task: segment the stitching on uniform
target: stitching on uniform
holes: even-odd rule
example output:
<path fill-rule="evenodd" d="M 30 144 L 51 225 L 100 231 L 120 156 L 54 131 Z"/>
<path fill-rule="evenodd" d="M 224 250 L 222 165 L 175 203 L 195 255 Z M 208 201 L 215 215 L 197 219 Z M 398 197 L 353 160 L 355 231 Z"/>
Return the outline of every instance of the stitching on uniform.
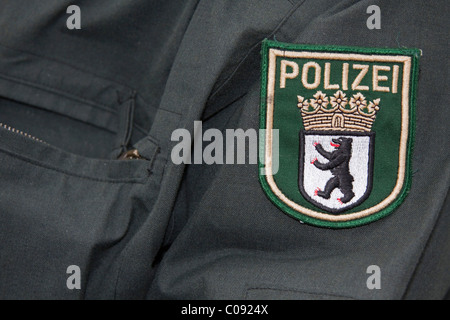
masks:
<path fill-rule="evenodd" d="M 423 248 L 421 253 L 413 270 L 406 286 L 404 291 L 402 295 L 402 299 L 405 299 L 410 290 L 415 276 L 419 267 L 423 260 L 423 258 L 430 244 L 432 237 L 440 219 L 442 216 L 446 200 L 450 195 L 450 191 L 448 191 L 446 196 L 442 203 L 441 208 L 434 224 L 431 230 L 430 231 L 426 244 Z"/>
<path fill-rule="evenodd" d="M 0 42 L 0 47 L 3 47 L 9 50 L 15 51 L 42 59 L 50 61 L 67 66 L 85 74 L 93 76 L 97 78 L 103 82 L 105 81 L 119 86 L 132 92 L 134 89 L 122 83 L 106 78 L 102 76 L 82 69 L 75 65 L 70 64 L 64 61 L 49 57 L 40 55 L 23 50 L 7 46 L 1 43 Z M 107 108 L 109 112 L 116 112 L 112 109 L 111 109 L 106 105 L 90 100 L 86 100 L 76 94 L 66 91 L 50 87 L 50 86 L 39 84 L 18 78 L 14 78 L 8 79 L 9 75 L 4 75 L 6 80 L 16 81 L 14 79 L 18 80 L 15 82 L 23 81 L 23 84 L 26 85 L 33 86 L 40 89 L 44 89 L 46 87 L 50 89 L 55 90 L 54 94 L 55 93 L 71 98 L 72 97 L 79 98 L 81 102 L 85 101 L 89 104 Z M 144 104 L 153 108 L 157 110 L 162 110 L 179 115 L 179 113 L 173 111 L 158 107 L 152 107 L 144 98 L 141 94 L 137 92 L 137 97 L 142 100 Z M 41 85 L 44 87 L 40 88 Z"/>
<path fill-rule="evenodd" d="M 0 74 L 0 78 L 2 78 L 6 80 L 11 81 L 28 86 L 60 95 L 61 95 L 75 101 L 81 102 L 91 106 L 96 107 L 104 111 L 111 113 L 117 113 L 116 111 L 103 104 L 82 98 L 72 93 L 55 88 L 47 85 L 39 84 L 18 78 L 3 74 Z"/>
<path fill-rule="evenodd" d="M 147 131 L 137 124 L 133 122 L 133 127 L 140 131 L 142 134 L 147 135 L 148 133 Z"/>
<path fill-rule="evenodd" d="M 48 165 L 36 160 L 29 159 L 25 157 L 10 151 L 4 149 L 0 147 L 0 151 L 10 156 L 18 159 L 27 163 L 47 169 L 55 171 L 60 173 L 78 178 L 85 179 L 97 182 L 110 183 L 134 183 L 145 184 L 145 178 L 123 179 L 106 179 L 96 178 L 74 173 L 64 170 Z M 135 161 L 137 160 L 132 160 Z"/>
<path fill-rule="evenodd" d="M 107 81 L 115 84 L 125 88 L 125 89 L 132 90 L 132 88 L 128 86 L 114 80 L 109 79 L 97 74 L 90 72 L 88 72 L 77 66 L 55 58 L 37 54 L 35 53 L 20 49 L 11 47 L 6 45 L 2 43 L 0 43 L 0 47 L 3 47 L 9 50 L 20 52 L 24 54 L 25 54 L 43 59 L 68 66 L 83 73 L 88 73 L 104 81 Z"/>
<path fill-rule="evenodd" d="M 335 294 L 311 292 L 286 288 L 260 287 L 251 287 L 246 289 L 245 299 L 248 300 L 249 292 L 249 291 L 254 290 L 264 290 L 281 291 L 286 292 L 301 293 L 311 295 L 327 296 L 332 297 L 336 297 L 349 299 L 356 300 L 356 298 L 349 296 Z"/>
<path fill-rule="evenodd" d="M 148 173 L 151 174 L 153 169 L 153 167 L 156 161 L 157 156 L 160 152 L 160 148 L 157 144 L 157 146 L 154 150 L 150 158 L 149 160 L 148 158 L 149 164 L 147 168 Z"/>
<path fill-rule="evenodd" d="M 39 84 L 21 79 L 13 77 L 0 73 L 0 77 L 7 81 L 15 82 L 20 84 L 42 90 L 68 98 L 71 100 L 81 102 L 87 105 L 94 107 L 112 114 L 117 114 L 117 110 L 112 109 L 105 105 L 89 100 L 84 99 L 78 96 L 68 92 L 45 85 Z M 148 133 L 147 131 L 139 125 L 133 122 L 133 126 L 147 136 Z M 158 110 L 162 110 L 173 114 L 180 115 L 180 114 L 173 111 L 160 108 L 155 108 Z M 148 105 L 142 97 L 136 91 L 136 97 L 140 97 L 144 103 L 144 104 Z"/>
<path fill-rule="evenodd" d="M 207 121 L 232 105 L 244 98 L 248 93 L 248 92 L 243 93 L 245 94 L 240 95 L 235 99 L 229 103 L 228 103 L 219 109 L 209 114 L 202 118 L 202 121 Z"/>
<path fill-rule="evenodd" d="M 246 54 L 241 60 L 227 79 L 211 94 L 210 98 L 214 97 L 229 81 L 233 78 L 237 71 L 245 61 L 253 50 L 254 50 L 261 45 L 265 38 L 271 38 L 287 21 L 294 13 L 306 0 L 303 0 L 295 5 L 294 7 L 290 9 L 288 13 L 281 19 L 280 23 L 276 26 L 272 32 L 263 39 L 259 41 L 248 50 Z"/>

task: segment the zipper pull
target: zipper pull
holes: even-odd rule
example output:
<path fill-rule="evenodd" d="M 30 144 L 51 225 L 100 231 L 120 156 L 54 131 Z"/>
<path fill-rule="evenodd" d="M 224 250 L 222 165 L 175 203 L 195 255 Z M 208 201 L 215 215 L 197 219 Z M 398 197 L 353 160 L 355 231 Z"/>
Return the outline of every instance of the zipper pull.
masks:
<path fill-rule="evenodd" d="M 128 160 L 143 159 L 141 155 L 139 153 L 137 149 L 134 149 L 127 151 L 121 154 L 118 158 L 120 160 Z"/>

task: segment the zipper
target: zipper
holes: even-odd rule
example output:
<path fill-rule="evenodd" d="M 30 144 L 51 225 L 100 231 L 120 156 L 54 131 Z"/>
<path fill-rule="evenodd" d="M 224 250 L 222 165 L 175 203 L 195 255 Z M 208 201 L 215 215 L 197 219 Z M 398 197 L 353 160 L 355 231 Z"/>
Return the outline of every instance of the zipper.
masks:
<path fill-rule="evenodd" d="M 25 132 L 17 129 L 13 127 L 7 125 L 0 122 L 0 128 L 4 129 L 10 132 L 21 135 L 22 136 L 37 142 L 42 143 L 46 145 L 50 144 Z M 137 149 L 132 149 L 121 154 L 118 158 L 120 160 L 128 160 L 143 159 L 141 155 L 139 153 Z"/>
<path fill-rule="evenodd" d="M 1 123 L 0 122 L 0 127 L 6 130 L 14 133 L 41 143 L 48 145 L 48 143 L 29 134 L 20 130 L 14 128 L 5 124 Z"/>

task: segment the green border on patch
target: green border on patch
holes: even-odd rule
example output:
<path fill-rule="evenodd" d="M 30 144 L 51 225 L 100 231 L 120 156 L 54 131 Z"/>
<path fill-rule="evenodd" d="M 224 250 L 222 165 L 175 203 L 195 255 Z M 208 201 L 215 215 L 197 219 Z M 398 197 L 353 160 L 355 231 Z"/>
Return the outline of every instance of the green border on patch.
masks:
<path fill-rule="evenodd" d="M 263 156 L 259 158 L 259 179 L 265 193 L 274 204 L 285 213 L 294 218 L 308 224 L 321 227 L 334 228 L 349 228 L 367 224 L 385 217 L 394 211 L 403 201 L 409 192 L 412 181 L 412 166 L 411 161 L 414 141 L 416 92 L 418 77 L 418 63 L 421 53 L 420 49 L 386 48 L 370 48 L 297 44 L 282 43 L 265 39 L 262 43 L 262 55 L 260 129 L 267 129 L 267 120 L 269 72 L 269 51 L 273 49 L 288 52 L 305 52 L 316 53 L 349 54 L 373 56 L 397 56 L 410 58 L 408 116 L 408 127 L 406 141 L 404 168 L 404 176 L 401 187 L 393 200 L 379 210 L 374 209 L 376 204 L 369 208 L 363 208 L 359 213 L 357 208 L 348 214 L 343 214 L 336 220 L 328 213 L 310 204 L 305 205 L 299 204 L 284 197 L 279 189 L 273 190 L 276 183 L 272 175 L 264 174 L 266 169 L 265 162 L 268 149 L 266 144 L 269 139 L 262 137 L 259 151 Z M 370 214 L 363 215 L 364 212 L 373 210 Z M 275 100 L 275 93 L 273 93 L 271 100 Z M 346 216 L 355 218 L 350 218 L 346 221 Z"/>

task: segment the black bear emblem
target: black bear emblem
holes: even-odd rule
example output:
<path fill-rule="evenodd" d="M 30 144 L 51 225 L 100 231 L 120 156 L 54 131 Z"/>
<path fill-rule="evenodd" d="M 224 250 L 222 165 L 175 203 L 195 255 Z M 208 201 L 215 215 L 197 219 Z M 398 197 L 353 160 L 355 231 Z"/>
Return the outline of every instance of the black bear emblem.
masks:
<path fill-rule="evenodd" d="M 350 138 L 341 137 L 337 139 L 333 139 L 331 144 L 336 150 L 328 153 L 319 142 L 314 144 L 317 151 L 324 157 L 330 161 L 327 163 L 321 163 L 315 158 L 311 163 L 320 170 L 331 170 L 333 177 L 327 182 L 323 191 L 318 188 L 315 191 L 315 195 L 319 196 L 328 200 L 334 189 L 339 188 L 343 195 L 343 197 L 338 199 L 340 203 L 348 203 L 355 195 L 353 191 L 353 184 L 354 179 L 350 172 L 349 167 L 352 151 L 352 139 Z"/>

